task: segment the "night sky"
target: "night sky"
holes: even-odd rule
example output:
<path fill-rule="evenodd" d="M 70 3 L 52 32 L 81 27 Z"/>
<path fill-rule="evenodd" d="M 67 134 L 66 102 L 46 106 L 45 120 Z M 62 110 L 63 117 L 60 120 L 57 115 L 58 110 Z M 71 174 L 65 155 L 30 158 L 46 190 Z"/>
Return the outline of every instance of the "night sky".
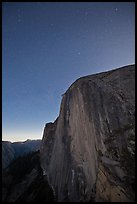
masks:
<path fill-rule="evenodd" d="M 58 115 L 61 101 L 61 96 L 74 81 L 79 77 L 100 72 L 135 63 L 135 3 L 94 3 L 90 2 L 86 3 L 78 2 L 67 3 L 57 2 L 52 3 L 30 2 L 12 3 L 4 2 L 2 6 L 2 112 L 2 140 L 18 141 L 30 139 L 42 138 L 43 129 L 46 123 L 54 121 Z"/>

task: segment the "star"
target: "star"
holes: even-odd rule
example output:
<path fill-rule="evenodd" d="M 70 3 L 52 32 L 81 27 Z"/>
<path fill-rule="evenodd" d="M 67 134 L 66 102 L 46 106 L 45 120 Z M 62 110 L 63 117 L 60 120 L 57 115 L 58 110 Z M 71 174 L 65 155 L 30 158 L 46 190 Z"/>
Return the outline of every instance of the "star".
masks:
<path fill-rule="evenodd" d="M 85 12 L 85 16 L 89 15 L 88 14 L 88 12 Z"/>
<path fill-rule="evenodd" d="M 82 53 L 78 52 L 78 56 L 79 55 Z"/>
<path fill-rule="evenodd" d="M 21 21 L 20 17 L 18 20 L 18 23 L 22 22 Z"/>
<path fill-rule="evenodd" d="M 112 23 L 112 19 L 110 19 L 110 23 Z"/>
<path fill-rule="evenodd" d="M 84 20 L 88 20 L 87 19 L 89 13 L 86 11 L 84 14 Z"/>
<path fill-rule="evenodd" d="M 86 21 L 89 13 L 87 11 L 83 14 L 85 15 L 84 18 Z"/>
<path fill-rule="evenodd" d="M 17 12 L 18 12 L 17 15 L 17 22 L 20 23 L 21 21 L 21 16 L 20 9 L 18 9 Z"/>
<path fill-rule="evenodd" d="M 115 10 L 116 13 L 118 10 L 118 8 L 113 9 Z"/>

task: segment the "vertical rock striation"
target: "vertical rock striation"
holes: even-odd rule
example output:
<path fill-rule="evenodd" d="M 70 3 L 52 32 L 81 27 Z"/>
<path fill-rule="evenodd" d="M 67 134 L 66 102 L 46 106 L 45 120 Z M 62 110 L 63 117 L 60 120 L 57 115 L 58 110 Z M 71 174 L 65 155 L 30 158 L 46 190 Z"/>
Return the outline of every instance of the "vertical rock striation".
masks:
<path fill-rule="evenodd" d="M 104 201 L 113 202 L 118 201 L 122 202 L 127 201 L 134 201 L 134 174 L 135 138 L 134 124 L 135 98 L 135 80 L 134 76 L 135 68 L 134 64 L 125 67 L 102 73 L 83 77 L 77 80 L 70 87 L 63 96 L 61 104 L 59 116 L 55 122 L 47 124 L 44 131 L 40 153 L 41 155 L 41 166 L 43 170 L 43 174 L 47 175 L 49 184 L 51 185 L 55 193 L 57 200 L 62 202 L 65 201 L 71 202 L 88 201 Z"/>

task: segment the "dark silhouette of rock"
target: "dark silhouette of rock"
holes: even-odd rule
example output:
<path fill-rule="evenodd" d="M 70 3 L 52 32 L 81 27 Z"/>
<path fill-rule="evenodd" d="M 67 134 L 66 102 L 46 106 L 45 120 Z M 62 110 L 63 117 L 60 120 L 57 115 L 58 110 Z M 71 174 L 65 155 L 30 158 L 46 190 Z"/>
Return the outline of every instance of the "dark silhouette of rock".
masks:
<path fill-rule="evenodd" d="M 12 143 L 8 141 L 2 141 L 2 167 L 3 169 L 7 167 L 8 167 L 9 164 L 15 159 L 20 156 L 22 156 L 30 152 L 39 150 L 41 142 L 41 140 L 27 140 L 23 142 L 14 142 Z"/>
<path fill-rule="evenodd" d="M 27 155 L 21 156 L 20 156 L 13 161 L 12 162 L 4 171 L 3 169 L 2 182 L 2 201 L 5 202 L 39 202 L 43 201 L 48 202 L 55 202 L 53 192 L 47 181 L 46 177 L 43 174 L 42 170 L 40 166 L 39 153 L 39 151 L 36 152 L 28 153 Z"/>
<path fill-rule="evenodd" d="M 73 83 L 63 96 L 58 119 L 53 123 L 47 124 L 44 131 L 40 152 L 41 158 L 41 166 L 43 170 L 43 175 L 47 176 L 50 185 L 54 191 L 57 201 L 80 202 L 97 201 L 112 202 L 118 201 L 121 202 L 134 201 L 135 156 L 135 129 L 134 131 L 135 121 L 134 119 L 135 115 L 135 65 L 130 65 L 125 67 L 102 73 L 87 76 L 79 79 L 74 83 Z"/>
<path fill-rule="evenodd" d="M 3 169 L 7 167 L 15 157 L 15 152 L 12 146 L 12 143 L 7 141 L 2 141 L 2 167 Z"/>

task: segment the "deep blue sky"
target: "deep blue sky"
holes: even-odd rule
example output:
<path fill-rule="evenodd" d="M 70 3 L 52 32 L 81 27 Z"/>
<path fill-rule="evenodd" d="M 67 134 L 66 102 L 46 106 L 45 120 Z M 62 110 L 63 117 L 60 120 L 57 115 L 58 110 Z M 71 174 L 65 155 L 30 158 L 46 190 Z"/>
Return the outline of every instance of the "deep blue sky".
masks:
<path fill-rule="evenodd" d="M 3 128 L 2 136 L 3 140 L 17 141 L 24 140 L 28 138 L 33 139 L 42 138 L 43 130 L 45 123 L 55 120 L 59 113 L 59 109 L 61 100 L 61 96 L 71 84 L 79 77 L 120 67 L 129 64 L 135 63 L 135 12 L 134 3 L 81 3 L 83 2 L 61 3 L 58 2 L 54 3 L 39 2 L 23 3 L 25 2 L 3 3 L 2 10 L 2 112 L 3 121 L 2 130 Z"/>

